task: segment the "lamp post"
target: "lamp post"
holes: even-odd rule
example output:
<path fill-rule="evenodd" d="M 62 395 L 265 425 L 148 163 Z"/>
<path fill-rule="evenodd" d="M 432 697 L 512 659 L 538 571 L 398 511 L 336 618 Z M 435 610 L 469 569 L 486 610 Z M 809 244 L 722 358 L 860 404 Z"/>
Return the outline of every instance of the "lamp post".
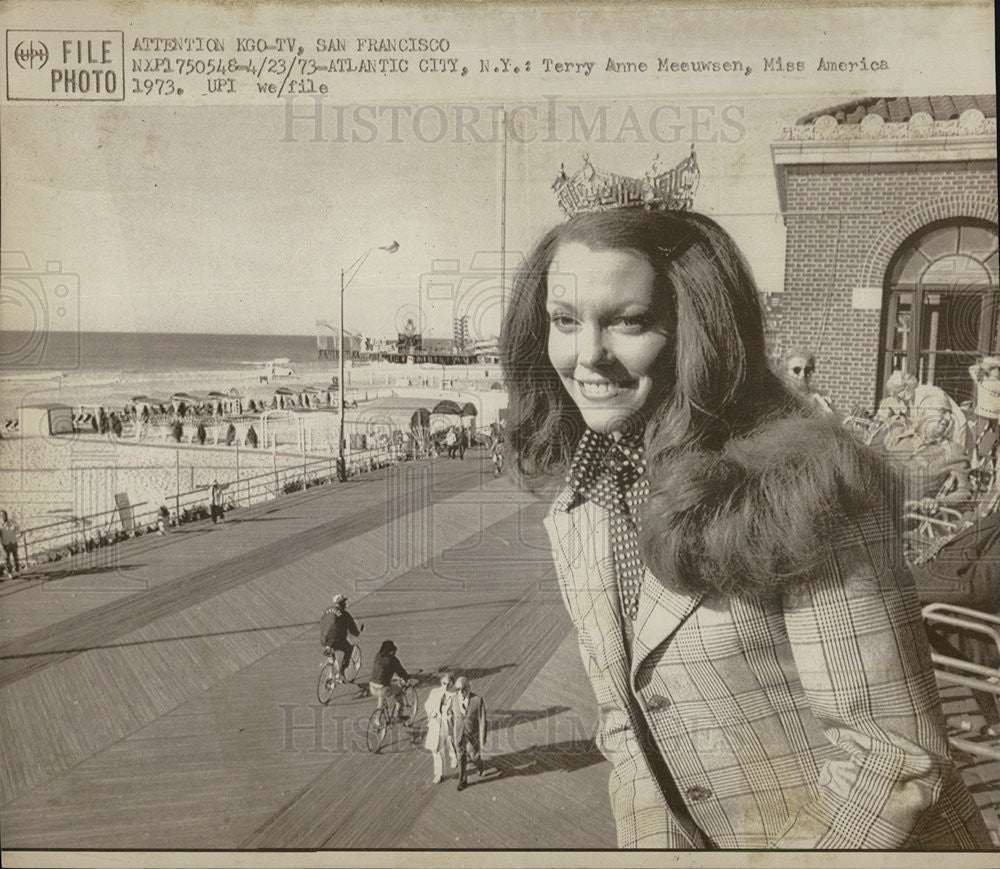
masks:
<path fill-rule="evenodd" d="M 340 272 L 340 289 L 338 330 L 339 334 L 339 372 L 338 383 L 339 425 L 337 471 L 341 482 L 346 481 L 347 475 L 345 456 L 345 351 L 344 300 L 345 291 L 375 247 L 370 247 L 346 270 L 342 268 Z M 388 253 L 395 253 L 399 248 L 399 243 L 394 240 L 391 244 L 377 248 Z"/>

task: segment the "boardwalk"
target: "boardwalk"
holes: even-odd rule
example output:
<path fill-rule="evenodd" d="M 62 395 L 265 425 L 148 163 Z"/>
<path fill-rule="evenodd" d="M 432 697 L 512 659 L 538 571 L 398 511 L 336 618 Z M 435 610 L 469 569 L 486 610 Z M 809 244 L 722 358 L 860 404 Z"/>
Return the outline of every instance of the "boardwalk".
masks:
<path fill-rule="evenodd" d="M 557 589 L 540 520 L 547 505 L 492 477 L 490 462 L 471 452 L 464 461 L 434 460 L 298 493 L 230 515 L 224 525 L 188 525 L 168 537 L 144 537 L 74 564 L 56 563 L 36 579 L 0 585 L 0 708 L 2 845 L 6 848 L 320 849 L 325 848 L 609 848 L 616 844 L 607 795 L 608 766 L 592 744 L 597 711 Z M 382 639 L 393 638 L 408 669 L 422 669 L 427 687 L 440 667 L 466 673 L 487 700 L 492 728 L 486 752 L 495 771 L 458 794 L 453 779 L 434 786 L 429 755 L 403 730 L 376 756 L 365 750 L 363 727 L 374 701 L 338 698 L 327 708 L 315 702 L 319 615 L 337 591 L 348 593 L 353 614 L 367 625 L 361 642 L 368 663 Z M 982 806 L 996 816 L 996 773 L 989 765 L 971 765 L 966 774 Z"/>
<path fill-rule="evenodd" d="M 555 585 L 540 521 L 545 505 L 492 478 L 491 465 L 472 452 L 464 462 L 442 460 L 378 473 L 343 485 L 316 488 L 231 515 L 224 525 L 186 526 L 166 538 L 146 537 L 97 554 L 114 560 L 55 564 L 38 580 L 5 584 L 0 592 L 0 680 L 3 847 L 84 848 L 609 847 L 615 843 L 606 792 L 608 768 L 591 743 L 597 714 Z M 363 727 L 374 702 L 346 699 L 321 708 L 314 696 L 319 654 L 316 620 L 336 591 L 348 593 L 355 616 L 367 625 L 361 643 L 368 662 L 382 639 L 394 638 L 405 666 L 432 674 L 444 666 L 466 673 L 488 701 L 493 729 L 486 749 L 497 771 L 459 795 L 452 780 L 433 786 L 429 756 L 404 733 L 376 756 L 365 751 Z"/>

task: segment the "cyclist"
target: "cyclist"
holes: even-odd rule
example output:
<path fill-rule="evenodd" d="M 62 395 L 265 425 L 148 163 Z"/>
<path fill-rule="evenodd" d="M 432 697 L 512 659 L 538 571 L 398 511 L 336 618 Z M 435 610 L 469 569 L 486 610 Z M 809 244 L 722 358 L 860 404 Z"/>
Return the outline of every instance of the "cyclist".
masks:
<path fill-rule="evenodd" d="M 370 684 L 371 694 L 377 698 L 377 708 L 382 708 L 387 701 L 391 701 L 390 714 L 395 714 L 398 708 L 402 687 L 393 683 L 394 675 L 408 682 L 411 678 L 396 656 L 397 646 L 390 640 L 386 640 L 381 645 L 374 662 Z M 400 716 L 401 721 L 406 722 L 406 716 Z"/>
<path fill-rule="evenodd" d="M 342 594 L 336 594 L 333 599 L 333 605 L 325 610 L 321 620 L 321 642 L 334 653 L 335 678 L 339 683 L 344 681 L 343 674 L 349 666 L 353 650 L 353 644 L 349 641 L 348 636 L 358 637 L 364 626 L 359 627 L 346 608 L 348 598 Z M 341 658 L 338 662 L 336 654 L 339 650 Z"/>

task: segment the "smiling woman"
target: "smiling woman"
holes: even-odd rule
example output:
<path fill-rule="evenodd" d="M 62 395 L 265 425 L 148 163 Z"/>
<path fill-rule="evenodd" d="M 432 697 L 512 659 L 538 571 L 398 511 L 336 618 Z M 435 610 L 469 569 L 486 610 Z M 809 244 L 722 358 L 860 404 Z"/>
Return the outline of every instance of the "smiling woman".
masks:
<path fill-rule="evenodd" d="M 916 592 L 899 549 L 897 486 L 881 459 L 797 398 L 769 368 L 757 291 L 749 269 L 729 235 L 704 215 L 633 207 L 578 214 L 543 237 L 519 273 L 500 343 L 510 395 L 507 440 L 515 469 L 530 485 L 569 473 L 546 521 L 563 598 L 578 632 L 581 654 L 602 712 L 597 744 L 612 764 L 610 794 L 621 847 L 696 848 L 989 848 L 983 820 L 950 759 Z"/>
<path fill-rule="evenodd" d="M 589 428 L 608 432 L 627 422 L 630 417 L 643 411 L 653 396 L 657 373 L 667 370 L 665 355 L 669 339 L 669 326 L 655 289 L 655 272 L 650 263 L 637 254 L 620 250 L 593 250 L 578 241 L 560 245 L 555 255 L 560 270 L 577 278 L 571 289 L 556 285 L 548 288 L 546 306 L 551 325 L 547 352 L 560 381 L 581 412 Z"/>

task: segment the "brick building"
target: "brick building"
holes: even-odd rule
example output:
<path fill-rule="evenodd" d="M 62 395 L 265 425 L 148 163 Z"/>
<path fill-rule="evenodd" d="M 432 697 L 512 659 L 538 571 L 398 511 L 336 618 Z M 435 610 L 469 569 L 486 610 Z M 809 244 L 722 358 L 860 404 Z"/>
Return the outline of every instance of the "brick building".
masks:
<path fill-rule="evenodd" d="M 785 283 L 775 337 L 780 349 L 811 349 L 818 359 L 813 384 L 830 395 L 839 408 L 874 407 L 880 397 L 882 385 L 893 369 L 908 370 L 922 382 L 940 385 L 959 403 L 973 394 L 967 367 L 984 354 L 1000 352 L 1000 293 L 998 289 L 996 95 L 868 98 L 810 113 L 785 130 L 781 141 L 772 144 L 772 155 L 786 231 Z"/>

